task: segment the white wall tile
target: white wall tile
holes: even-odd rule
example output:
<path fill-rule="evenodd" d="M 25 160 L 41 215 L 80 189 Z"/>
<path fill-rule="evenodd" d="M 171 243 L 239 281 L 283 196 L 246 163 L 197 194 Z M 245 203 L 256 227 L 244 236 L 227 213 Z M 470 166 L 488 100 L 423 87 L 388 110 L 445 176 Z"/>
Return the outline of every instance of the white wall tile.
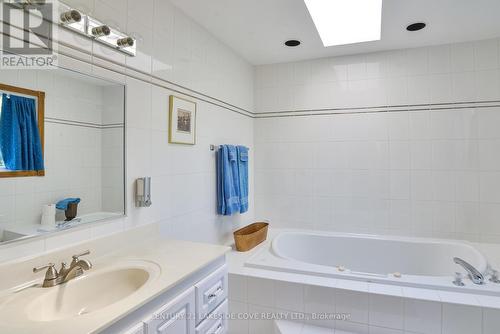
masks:
<path fill-rule="evenodd" d="M 459 72 L 472 71 L 474 68 L 474 44 L 470 42 L 465 43 L 453 44 L 451 48 L 451 52 L 452 70 L 454 72 Z"/>
<path fill-rule="evenodd" d="M 294 283 L 284 282 L 278 282 L 275 285 L 275 307 L 282 310 L 286 310 L 296 312 L 304 312 L 304 292 L 303 285 Z"/>
<path fill-rule="evenodd" d="M 456 73 L 453 73 L 452 78 L 453 101 L 466 102 L 475 101 L 476 97 L 475 81 L 475 77 L 474 72 L 460 72 Z"/>
<path fill-rule="evenodd" d="M 452 304 L 443 304 L 442 312 L 442 334 L 459 334 L 474 333 L 478 331 L 478 329 L 482 327 L 482 315 L 481 308 Z"/>
<path fill-rule="evenodd" d="M 403 331 L 392 329 L 379 327 L 371 326 L 369 328 L 369 333 L 372 334 L 403 334 Z"/>
<path fill-rule="evenodd" d="M 367 293 L 363 293 L 355 292 L 344 290 L 335 290 L 335 312 L 338 313 L 349 314 L 349 321 L 359 323 L 368 323 L 369 305 L 369 298 Z"/>
<path fill-rule="evenodd" d="M 486 70 L 497 69 L 499 65 L 498 50 L 498 40 L 494 39 L 490 40 L 480 41 L 474 43 L 474 68 L 477 70 Z"/>
<path fill-rule="evenodd" d="M 407 50 L 407 64 L 408 68 L 407 73 L 409 75 L 422 75 L 428 73 L 429 65 L 429 53 L 427 48 L 423 47 L 424 48 L 419 48 L 411 49 Z"/>
<path fill-rule="evenodd" d="M 249 312 L 248 310 L 248 306 L 245 302 L 241 302 L 233 300 L 229 300 L 229 312 L 231 316 L 228 322 L 229 333 L 234 334 L 248 334 L 249 330 L 249 320 L 244 318 L 244 315 Z"/>
<path fill-rule="evenodd" d="M 229 299 L 232 300 L 241 301 L 246 302 L 248 297 L 247 292 L 247 277 L 245 276 L 240 275 L 230 274 L 228 278 L 229 290 Z"/>
<path fill-rule="evenodd" d="M 334 290 L 330 288 L 322 287 L 318 286 L 306 285 L 304 288 L 304 312 L 311 314 L 312 313 L 332 313 L 335 309 Z"/>
<path fill-rule="evenodd" d="M 405 331 L 426 334 L 441 334 L 441 322 L 442 318 L 441 303 L 417 300 L 413 299 L 405 299 Z"/>
<path fill-rule="evenodd" d="M 275 304 L 275 295 L 274 282 L 273 280 L 261 279 L 260 278 L 248 277 L 247 281 L 248 301 L 250 303 L 256 305 L 266 306 L 272 308 Z"/>
<path fill-rule="evenodd" d="M 480 71 L 475 71 L 475 95 L 479 101 L 493 101 L 498 99 L 500 88 L 500 72 L 497 70 L 484 70 Z"/>
<path fill-rule="evenodd" d="M 450 45 L 439 45 L 437 46 L 433 46 L 428 48 L 429 52 L 429 73 L 435 74 L 438 73 L 451 73 L 451 49 Z"/>
<path fill-rule="evenodd" d="M 380 295 L 370 294 L 369 304 L 370 310 L 369 322 L 371 326 L 378 326 L 393 329 L 403 329 L 404 323 L 404 308 L 403 299 L 399 297 L 395 297 Z"/>
<path fill-rule="evenodd" d="M 351 334 L 349 333 L 369 334 L 369 326 L 365 324 L 351 323 L 352 322 L 342 321 L 337 321 L 335 330 L 335 334 Z"/>
<path fill-rule="evenodd" d="M 271 319 L 267 319 L 264 317 L 259 317 L 259 319 L 249 321 L 249 334 L 253 334 L 272 333 L 274 328 L 274 321 Z M 268 313 L 272 313 L 274 309 L 272 308 L 268 308 L 260 306 L 249 304 L 249 309 L 247 310 L 251 313 L 255 313 L 261 315 Z"/>
<path fill-rule="evenodd" d="M 429 80 L 430 102 L 433 103 L 445 103 L 453 100 L 454 96 L 453 84 L 452 75 L 448 73 L 442 74 L 434 74 L 429 76 Z"/>
<path fill-rule="evenodd" d="M 500 327 L 500 314 L 499 310 L 491 309 L 487 308 L 483 308 L 482 312 L 483 316 L 482 321 L 483 319 L 483 334 L 493 334 L 497 333 Z"/>
<path fill-rule="evenodd" d="M 313 220 L 312 224 L 301 224 L 323 230 L 360 231 L 371 233 L 412 234 L 432 236 L 458 236 L 473 239 L 486 236 L 496 230 L 491 222 L 491 207 L 480 203 L 499 201 L 497 175 L 500 165 L 495 159 L 498 148 L 500 117 L 497 108 L 441 109 L 430 104 L 499 99 L 500 95 L 498 67 L 498 39 L 483 41 L 333 58 L 311 61 L 312 83 L 295 86 L 296 93 L 300 95 L 300 107 L 306 109 L 315 109 L 316 98 L 309 94 L 315 78 L 324 82 L 333 62 L 347 75 L 335 83 L 335 97 L 330 101 L 332 108 L 377 106 L 374 101 L 386 101 L 390 106 L 399 105 L 398 110 L 407 104 L 420 104 L 419 110 L 378 113 L 345 114 L 316 117 L 262 119 L 256 122 L 255 133 L 261 138 L 263 154 L 258 154 L 256 162 L 260 169 L 256 182 L 274 189 L 278 186 L 269 179 L 279 180 L 279 176 L 269 177 L 266 169 L 301 165 L 293 179 L 294 184 L 310 185 L 305 190 L 314 204 L 312 217 L 302 219 Z M 279 192 L 271 190 L 274 194 L 261 213 L 270 217 L 282 217 L 275 208 L 286 208 L 285 201 L 278 195 L 289 193 L 289 182 L 278 181 Z M 264 66 L 270 73 L 279 71 L 282 78 L 289 78 L 280 82 L 280 86 L 291 86 L 295 63 Z M 300 163 L 288 159 L 294 149 L 301 153 L 306 142 L 308 150 L 314 152 L 314 163 L 307 166 L 308 156 L 303 154 Z M 473 230 L 473 219 L 483 219 L 484 230 Z M 286 148 L 275 149 L 276 142 L 287 142 Z M 366 90 L 374 84 L 382 87 L 375 92 Z M 280 226 L 291 225 L 281 218 Z"/>

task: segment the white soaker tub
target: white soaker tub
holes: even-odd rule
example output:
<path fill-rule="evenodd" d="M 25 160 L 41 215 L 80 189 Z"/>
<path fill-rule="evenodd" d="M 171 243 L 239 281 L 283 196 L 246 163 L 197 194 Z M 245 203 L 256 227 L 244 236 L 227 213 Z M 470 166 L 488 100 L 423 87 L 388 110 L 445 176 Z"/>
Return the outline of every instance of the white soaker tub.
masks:
<path fill-rule="evenodd" d="M 396 238 L 348 235 L 326 235 L 302 232 L 283 232 L 273 239 L 272 248 L 276 255 L 282 258 L 312 264 L 346 269 L 353 273 L 373 275 L 386 275 L 396 273 L 407 275 L 436 276 L 451 276 L 460 269 L 453 261 L 454 257 L 462 258 L 484 273 L 487 268 L 487 262 L 483 255 L 472 246 L 463 242 L 436 240 L 420 238 Z"/>
<path fill-rule="evenodd" d="M 468 262 L 485 275 L 489 269 L 488 261 L 473 245 L 464 241 L 434 239 L 411 237 L 377 236 L 342 233 L 318 232 L 295 230 L 275 231 L 271 246 L 263 248 L 245 262 L 245 266 L 279 272 L 314 276 L 318 277 L 360 281 L 414 287 L 438 289 L 493 295 L 500 295 L 500 284 L 475 285 L 468 281 L 465 287 L 458 287 L 452 283 L 456 272 L 462 272 L 466 281 L 466 273 L 463 268 L 454 263 L 453 258 L 458 257 Z"/>

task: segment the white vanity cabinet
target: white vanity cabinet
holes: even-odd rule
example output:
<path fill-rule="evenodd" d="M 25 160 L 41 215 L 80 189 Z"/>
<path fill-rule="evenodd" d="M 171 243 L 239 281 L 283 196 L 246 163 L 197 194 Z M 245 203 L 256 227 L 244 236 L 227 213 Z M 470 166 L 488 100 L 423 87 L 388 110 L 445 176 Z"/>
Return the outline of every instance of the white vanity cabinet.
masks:
<path fill-rule="evenodd" d="M 219 305 L 228 298 L 228 278 L 227 267 L 223 266 L 195 285 L 196 299 L 196 323 L 199 323 L 209 315 Z"/>
<path fill-rule="evenodd" d="M 193 316 L 195 308 L 195 301 L 194 288 L 190 288 L 160 309 L 149 319 L 144 322 L 147 334 L 194 334 L 195 330 L 195 320 Z"/>
<path fill-rule="evenodd" d="M 148 334 L 227 334 L 228 303 L 227 299 L 228 293 L 228 279 L 227 266 L 219 261 L 218 265 L 213 265 L 203 272 L 182 283 L 180 287 L 172 289 L 176 291 L 167 291 L 167 296 L 161 296 L 149 303 L 104 331 L 101 333 Z M 137 318 L 143 319 L 137 322 Z"/>

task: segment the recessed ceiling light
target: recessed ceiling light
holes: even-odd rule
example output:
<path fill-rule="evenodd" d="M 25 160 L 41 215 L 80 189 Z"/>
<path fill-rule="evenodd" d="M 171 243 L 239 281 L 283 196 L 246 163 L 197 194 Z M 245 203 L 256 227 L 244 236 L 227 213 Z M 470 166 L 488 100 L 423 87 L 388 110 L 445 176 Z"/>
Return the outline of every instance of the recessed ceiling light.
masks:
<path fill-rule="evenodd" d="M 426 27 L 426 24 L 422 22 L 418 22 L 416 23 L 415 23 L 408 25 L 406 29 L 411 32 L 420 30 Z"/>
<path fill-rule="evenodd" d="M 381 34 L 382 0 L 304 0 L 325 47 L 371 41 L 380 40 Z"/>
<path fill-rule="evenodd" d="M 291 40 L 287 40 L 284 44 L 289 47 L 295 47 L 300 45 L 302 43 L 298 40 L 293 40 L 293 39 Z"/>

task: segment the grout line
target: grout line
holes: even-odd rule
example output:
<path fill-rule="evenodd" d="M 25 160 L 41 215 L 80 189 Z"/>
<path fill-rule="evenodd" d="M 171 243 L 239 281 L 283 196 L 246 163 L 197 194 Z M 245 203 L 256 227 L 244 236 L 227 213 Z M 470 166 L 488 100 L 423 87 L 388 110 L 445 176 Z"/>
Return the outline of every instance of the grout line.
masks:
<path fill-rule="evenodd" d="M 379 110 L 375 110 L 381 107 L 352 108 L 340 109 L 326 109 L 291 111 L 268 112 L 262 113 L 254 113 L 254 119 L 280 118 L 291 117 L 325 116 L 332 115 L 361 114 L 389 113 L 400 112 L 432 111 L 438 111 L 455 110 L 468 109 L 491 108 L 496 108 L 500 107 L 500 102 L 494 101 L 497 104 L 489 105 L 481 105 L 482 101 L 477 101 L 471 106 L 449 103 L 442 106 L 440 105 L 428 105 L 428 108 L 423 108 L 419 107 L 414 109 L 409 108 L 407 109 L 394 109 L 390 106 L 384 107 L 387 109 Z"/>
<path fill-rule="evenodd" d="M 124 124 L 110 124 L 100 125 L 98 124 L 81 122 L 62 119 L 50 118 L 45 118 L 45 122 L 47 123 L 64 125 L 81 127 L 97 129 L 113 129 L 117 128 L 120 129 L 124 128 Z"/>
<path fill-rule="evenodd" d="M 271 111 L 256 113 L 257 115 L 262 114 L 292 113 L 306 112 L 319 111 L 332 111 L 355 110 L 365 110 L 376 109 L 399 108 L 407 108 L 403 110 L 407 110 L 408 108 L 417 107 L 443 106 L 454 105 L 463 105 L 483 103 L 500 103 L 500 100 L 488 100 L 484 101 L 472 101 L 450 102 L 427 103 L 413 104 L 379 105 L 379 106 L 344 107 L 328 108 L 304 109 L 290 110 L 274 111 L 276 112 Z"/>

